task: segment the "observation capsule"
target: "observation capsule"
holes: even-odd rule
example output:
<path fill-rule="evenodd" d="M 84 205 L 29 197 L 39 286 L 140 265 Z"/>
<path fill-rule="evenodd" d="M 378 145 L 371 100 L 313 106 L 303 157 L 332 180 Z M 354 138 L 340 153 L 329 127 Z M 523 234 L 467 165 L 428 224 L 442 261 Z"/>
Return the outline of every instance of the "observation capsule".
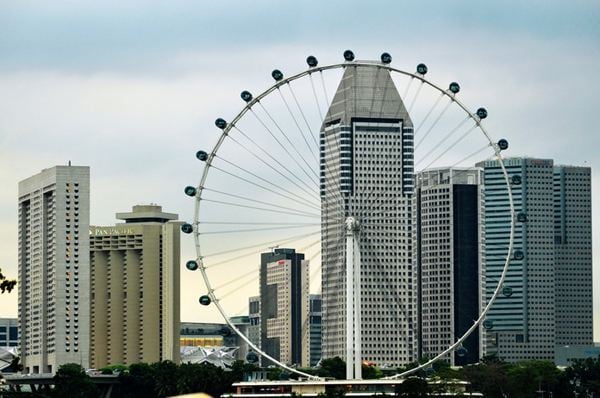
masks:
<path fill-rule="evenodd" d="M 276 69 L 274 70 L 273 70 L 271 74 L 275 81 L 280 81 L 282 80 L 284 76 L 282 72 L 280 70 Z"/>
<path fill-rule="evenodd" d="M 482 120 L 486 118 L 488 115 L 488 113 L 486 109 L 482 107 L 476 111 L 477 116 Z"/>
<path fill-rule="evenodd" d="M 482 324 L 485 330 L 491 330 L 492 329 L 494 325 L 493 324 L 493 320 L 489 319 L 485 319 Z"/>
<path fill-rule="evenodd" d="M 392 62 L 392 58 L 390 54 L 386 52 L 385 51 L 382 55 L 381 53 L 381 62 L 384 64 L 389 64 Z"/>
<path fill-rule="evenodd" d="M 318 61 L 316 57 L 311 55 L 307 57 L 306 61 L 309 67 L 315 67 L 318 65 Z"/>
<path fill-rule="evenodd" d="M 249 351 L 246 356 L 246 361 L 251 364 L 257 363 L 259 359 L 258 355 L 254 352 L 253 351 Z"/>
<path fill-rule="evenodd" d="M 181 231 L 187 234 L 189 234 L 193 232 L 193 227 L 192 225 L 188 223 L 183 223 L 185 224 L 181 225 Z"/>
<path fill-rule="evenodd" d="M 355 58 L 355 57 L 354 53 L 350 50 L 345 50 L 343 54 L 345 60 L 349 62 L 353 61 Z"/>
<path fill-rule="evenodd" d="M 208 153 L 202 150 L 200 150 L 196 152 L 196 156 L 198 160 L 205 161 L 208 159 Z"/>
<path fill-rule="evenodd" d="M 526 213 L 521 212 L 517 214 L 517 221 L 520 222 L 527 222 L 527 217 Z"/>
<path fill-rule="evenodd" d="M 466 356 L 468 352 L 468 351 L 464 346 L 460 345 L 455 351 L 457 356 L 462 357 Z"/>
<path fill-rule="evenodd" d="M 416 72 L 421 75 L 425 75 L 428 71 L 428 69 L 426 65 L 422 63 L 421 63 L 417 65 Z"/>
<path fill-rule="evenodd" d="M 509 145 L 508 141 L 505 139 L 500 139 L 497 144 L 500 150 L 504 150 L 508 149 Z"/>
<path fill-rule="evenodd" d="M 244 102 L 245 101 L 247 103 L 251 101 L 253 98 L 252 94 L 248 91 L 245 90 L 241 92 L 240 96 Z"/>
<path fill-rule="evenodd" d="M 218 118 L 217 120 L 216 118 L 215 124 L 218 128 L 223 129 L 225 129 L 227 127 L 227 123 L 224 119 L 220 118 Z"/>
<path fill-rule="evenodd" d="M 196 195 L 197 191 L 197 190 L 195 187 L 191 186 L 186 186 L 184 190 L 184 193 L 189 196 L 192 197 Z"/>
<path fill-rule="evenodd" d="M 524 257 L 524 253 L 520 250 L 515 250 L 513 254 L 513 259 L 519 261 L 523 259 Z"/>
<path fill-rule="evenodd" d="M 520 185 L 522 183 L 522 179 L 520 175 L 513 175 L 511 178 L 511 183 L 514 185 Z"/>
<path fill-rule="evenodd" d="M 513 289 L 509 286 L 504 286 L 502 289 L 502 294 L 506 297 L 511 297 L 513 293 Z"/>
<path fill-rule="evenodd" d="M 197 270 L 199 266 L 196 260 L 190 260 L 186 262 L 186 268 L 191 271 L 193 271 Z"/>
<path fill-rule="evenodd" d="M 210 305 L 212 301 L 210 297 L 207 295 L 202 295 L 199 299 L 199 303 L 202 305 L 206 306 Z"/>
<path fill-rule="evenodd" d="M 232 334 L 232 330 L 230 328 L 226 327 L 222 327 L 219 332 L 220 332 L 221 335 L 226 336 L 230 336 Z"/>
<path fill-rule="evenodd" d="M 457 94 L 460 90 L 460 85 L 456 82 L 451 82 L 449 86 L 449 91 L 453 93 L 453 94 Z"/>

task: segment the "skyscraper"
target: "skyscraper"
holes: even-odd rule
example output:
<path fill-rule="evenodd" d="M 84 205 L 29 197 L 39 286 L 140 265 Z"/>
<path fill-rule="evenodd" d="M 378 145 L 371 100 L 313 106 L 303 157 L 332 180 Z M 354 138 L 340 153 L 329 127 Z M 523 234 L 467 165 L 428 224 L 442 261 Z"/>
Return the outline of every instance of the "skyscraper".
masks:
<path fill-rule="evenodd" d="M 91 265 L 91 367 L 98 368 L 113 364 L 150 363 L 164 360 L 179 361 L 180 306 L 180 225 L 175 214 L 163 212 L 160 205 L 137 205 L 128 213 L 117 213 L 117 219 L 125 221 L 110 227 L 93 226 L 89 228 Z"/>
<path fill-rule="evenodd" d="M 261 347 L 260 338 L 260 322 L 261 324 L 260 317 L 260 296 L 253 296 L 249 298 L 249 322 L 248 333 L 247 337 L 253 344 L 259 348 Z"/>
<path fill-rule="evenodd" d="M 484 202 L 481 170 L 477 168 L 429 169 L 419 173 L 416 178 L 415 206 L 415 231 L 416 252 L 415 261 L 419 283 L 419 357 L 432 358 L 451 345 L 471 327 L 481 311 L 481 298 L 483 293 L 484 253 L 484 232 L 482 220 Z M 462 347 L 446 358 L 454 366 L 478 362 L 482 352 L 480 334 L 477 330 L 465 340 Z"/>
<path fill-rule="evenodd" d="M 593 315 L 592 252 L 591 175 L 591 169 L 587 167 L 565 166 L 554 166 L 554 216 L 556 287 L 556 346 L 570 346 L 591 345 L 593 341 Z"/>
<path fill-rule="evenodd" d="M 412 260 L 412 198 L 414 186 L 413 177 L 413 124 L 388 71 L 377 67 L 375 62 L 373 66 L 347 66 L 322 125 L 320 134 L 322 239 L 323 358 L 346 357 L 346 277 L 344 220 L 350 216 L 356 217 L 361 224 L 360 239 L 360 309 L 362 359 L 392 366 L 397 366 L 416 359 L 416 281 Z"/>
<path fill-rule="evenodd" d="M 54 373 L 60 364 L 76 363 L 89 367 L 89 202 L 89 166 L 53 166 L 19 183 L 18 267 L 19 281 L 18 314 L 20 334 L 20 351 L 25 373 Z"/>
<path fill-rule="evenodd" d="M 320 294 L 310 294 L 309 301 L 310 299 L 309 308 L 309 329 L 310 351 L 310 366 L 316 366 L 321 359 L 322 355 L 322 300 Z"/>
<path fill-rule="evenodd" d="M 554 360 L 556 346 L 590 344 L 592 340 L 592 290 L 590 169 L 584 167 L 554 166 L 551 159 L 511 158 L 505 160 L 505 166 L 510 176 L 517 218 L 514 248 L 505 285 L 512 290 L 510 295 L 499 295 L 488 316 L 487 347 L 489 353 L 497 353 L 500 358 L 510 361 L 530 359 L 543 359 Z M 500 276 L 506 256 L 511 218 L 509 211 L 506 184 L 497 160 L 481 162 L 485 169 L 486 300 L 489 300 Z"/>
<path fill-rule="evenodd" d="M 528 359 L 554 359 L 555 325 L 555 290 L 553 199 L 553 161 L 548 159 L 506 158 L 504 164 L 512 181 L 512 191 L 515 211 L 526 216 L 527 222 L 516 222 L 513 253 L 509 253 L 511 260 L 505 283 L 512 291 L 511 296 L 499 295 L 487 316 L 487 350 L 490 355 L 495 353 L 504 360 L 513 361 Z M 480 163 L 484 168 L 485 206 L 486 259 L 486 303 L 490 300 L 500 278 L 507 254 L 511 219 L 508 203 L 508 192 L 502 171 L 496 159 Z"/>
<path fill-rule="evenodd" d="M 262 350 L 275 359 L 285 364 L 297 364 L 303 366 L 309 366 L 309 339 L 308 316 L 309 294 L 309 264 L 302 253 L 296 253 L 294 249 L 277 248 L 270 252 L 261 254 L 260 283 L 260 342 Z M 265 365 L 264 357 L 261 364 Z"/>

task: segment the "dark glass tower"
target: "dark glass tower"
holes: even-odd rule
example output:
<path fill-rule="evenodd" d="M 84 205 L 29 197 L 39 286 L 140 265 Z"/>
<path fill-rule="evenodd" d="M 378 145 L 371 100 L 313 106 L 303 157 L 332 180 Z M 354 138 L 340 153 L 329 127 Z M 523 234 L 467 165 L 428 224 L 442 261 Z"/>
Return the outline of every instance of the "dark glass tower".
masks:
<path fill-rule="evenodd" d="M 275 359 L 288 365 L 296 364 L 308 367 L 309 357 L 308 308 L 309 302 L 309 264 L 302 253 L 296 253 L 294 249 L 276 249 L 272 252 L 261 254 L 260 285 L 260 299 L 261 321 L 260 334 L 261 349 Z M 263 359 L 263 366 L 269 365 L 268 360 Z"/>
<path fill-rule="evenodd" d="M 415 238 L 418 243 L 416 259 L 419 283 L 419 357 L 434 357 L 451 345 L 471 327 L 479 315 L 482 303 L 484 266 L 483 261 L 484 232 L 481 221 L 483 214 L 483 204 L 482 171 L 476 168 L 443 168 L 423 171 L 418 174 L 415 198 L 416 223 Z M 475 331 L 465 341 L 462 347 L 446 358 L 453 365 L 462 365 L 478 362 L 481 354 L 481 340 L 479 331 Z"/>

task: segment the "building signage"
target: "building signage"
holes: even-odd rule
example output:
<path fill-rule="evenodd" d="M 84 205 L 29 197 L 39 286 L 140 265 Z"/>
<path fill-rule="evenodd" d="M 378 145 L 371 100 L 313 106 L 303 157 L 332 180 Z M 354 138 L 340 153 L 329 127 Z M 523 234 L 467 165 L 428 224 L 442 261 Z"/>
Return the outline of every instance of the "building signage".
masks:
<path fill-rule="evenodd" d="M 90 227 L 90 235 L 100 236 L 123 235 L 131 235 L 135 234 L 134 228 L 130 227 L 125 228 L 111 227 Z"/>

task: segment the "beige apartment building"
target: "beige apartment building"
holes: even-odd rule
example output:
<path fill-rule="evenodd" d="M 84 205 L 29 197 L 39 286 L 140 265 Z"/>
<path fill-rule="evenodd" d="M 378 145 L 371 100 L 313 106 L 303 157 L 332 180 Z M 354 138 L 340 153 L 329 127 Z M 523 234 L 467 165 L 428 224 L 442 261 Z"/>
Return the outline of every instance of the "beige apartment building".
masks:
<path fill-rule="evenodd" d="M 129 213 L 117 213 L 115 218 L 124 221 L 113 226 L 90 226 L 90 300 L 91 304 L 90 363 L 92 368 L 100 368 L 112 364 L 151 363 L 163 360 L 179 361 L 180 307 L 180 224 L 177 214 L 163 212 L 160 205 L 136 205 Z"/>

